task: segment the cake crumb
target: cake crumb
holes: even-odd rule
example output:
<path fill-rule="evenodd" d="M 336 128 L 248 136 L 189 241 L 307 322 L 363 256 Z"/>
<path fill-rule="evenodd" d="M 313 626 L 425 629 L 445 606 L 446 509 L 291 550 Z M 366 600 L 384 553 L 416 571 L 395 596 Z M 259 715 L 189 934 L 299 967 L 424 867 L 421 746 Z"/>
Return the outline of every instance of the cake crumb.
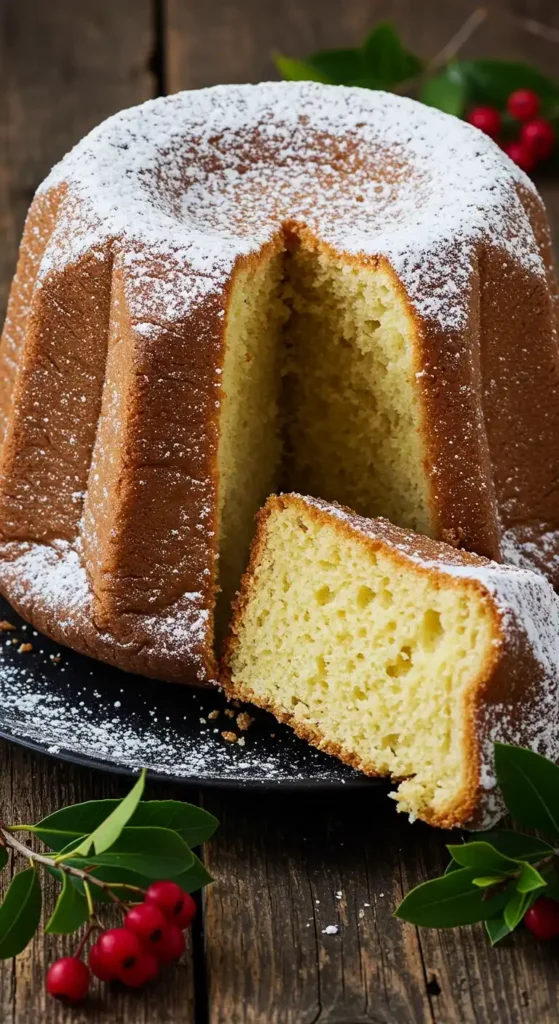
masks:
<path fill-rule="evenodd" d="M 0 620 L 0 631 L 3 632 L 12 631 L 16 629 L 16 626 L 6 620 Z"/>
<path fill-rule="evenodd" d="M 25 653 L 33 650 L 32 644 L 30 643 L 21 643 L 18 649 L 18 653 Z"/>
<path fill-rule="evenodd" d="M 235 712 L 231 709 L 227 708 L 224 712 L 227 717 L 231 719 L 235 717 Z"/>
<path fill-rule="evenodd" d="M 217 719 L 218 718 L 220 713 L 219 709 L 213 709 L 208 715 L 208 719 L 212 721 Z"/>
<path fill-rule="evenodd" d="M 228 742 L 232 743 L 237 741 L 237 736 L 234 732 L 228 731 L 223 731 L 221 734 L 222 738 Z"/>
<path fill-rule="evenodd" d="M 241 731 L 247 731 L 254 722 L 254 718 L 246 712 L 242 712 L 237 715 L 236 719 L 236 723 L 238 727 Z"/>

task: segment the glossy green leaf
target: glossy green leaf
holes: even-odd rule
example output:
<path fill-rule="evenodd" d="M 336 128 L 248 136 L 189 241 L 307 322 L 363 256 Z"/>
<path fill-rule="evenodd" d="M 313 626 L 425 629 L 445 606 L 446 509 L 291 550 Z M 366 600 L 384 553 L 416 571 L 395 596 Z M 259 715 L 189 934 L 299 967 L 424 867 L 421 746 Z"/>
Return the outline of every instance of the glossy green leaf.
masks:
<path fill-rule="evenodd" d="M 308 64 L 313 68 L 316 74 L 322 76 L 319 80 L 325 81 L 332 84 L 347 85 L 358 85 L 362 74 L 361 60 L 359 51 L 354 49 L 340 49 L 320 52 L 313 55 L 307 59 Z"/>
<path fill-rule="evenodd" d="M 317 52 L 302 60 L 275 55 L 275 63 L 283 77 L 292 80 L 310 80 L 339 85 L 358 86 L 375 89 L 390 89 L 397 84 L 418 74 L 423 66 L 421 61 L 403 47 L 395 27 L 388 23 L 379 23 L 366 39 L 362 47 L 353 49 L 337 49 Z"/>
<path fill-rule="evenodd" d="M 129 827 L 155 826 L 172 829 L 177 832 L 188 845 L 195 846 L 207 841 L 213 834 L 218 826 L 218 820 L 206 811 L 194 805 L 173 800 L 141 801 L 127 823 Z M 55 812 L 44 819 L 34 828 L 34 832 L 43 842 L 54 850 L 61 851 L 73 840 L 81 841 L 88 834 L 98 828 L 119 805 L 121 801 L 108 799 L 97 801 L 92 801 L 67 807 Z"/>
<path fill-rule="evenodd" d="M 493 946 L 511 933 L 511 930 L 501 914 L 499 917 L 490 919 L 485 922 L 485 927 L 488 935 Z"/>
<path fill-rule="evenodd" d="M 135 811 L 142 796 L 145 785 L 145 769 L 143 769 L 137 781 L 132 789 L 123 800 L 119 802 L 114 809 L 80 845 L 76 847 L 76 853 L 86 856 L 93 850 L 96 854 L 100 854 L 112 847 L 115 842 Z"/>
<path fill-rule="evenodd" d="M 503 913 L 504 920 L 510 931 L 514 930 L 522 920 L 530 904 L 531 900 L 530 894 L 527 893 L 515 892 L 505 905 Z"/>
<path fill-rule="evenodd" d="M 87 864 L 126 869 L 151 879 L 174 879 L 192 867 L 194 863 L 194 855 L 178 834 L 170 830 L 156 827 L 126 827 L 110 849 L 98 854 L 93 852 L 86 857 L 74 856 L 68 859 L 68 863 L 83 869 Z"/>
<path fill-rule="evenodd" d="M 112 866 L 98 866 L 89 874 L 103 881 L 112 883 L 119 882 L 145 891 L 154 879 L 136 872 Z M 187 892 L 192 893 L 213 882 L 213 878 L 198 857 L 193 855 L 194 862 L 188 870 L 178 875 L 173 879 Z M 121 887 L 114 890 L 117 895 L 129 902 L 140 902 L 144 899 L 143 892 L 137 892 Z M 92 896 L 95 902 L 111 902 L 110 897 L 103 889 L 92 884 L 90 888 Z M 83 886 L 81 880 L 77 878 L 72 878 L 72 884 L 83 894 Z"/>
<path fill-rule="evenodd" d="M 475 868 L 478 873 L 494 873 L 505 874 L 518 868 L 518 861 L 502 854 L 488 842 L 475 840 L 464 844 L 448 845 L 447 848 L 455 861 L 464 867 Z"/>
<path fill-rule="evenodd" d="M 537 837 L 509 830 L 495 830 L 480 834 L 480 838 L 489 843 L 502 854 L 515 860 L 529 861 L 538 860 L 554 853 L 553 847 Z"/>
<path fill-rule="evenodd" d="M 60 934 L 69 934 L 77 930 L 88 920 L 89 914 L 86 897 L 73 886 L 68 876 L 62 873 L 62 888 L 57 900 L 54 911 L 45 928 L 45 933 Z"/>
<path fill-rule="evenodd" d="M 465 86 L 462 80 L 454 75 L 451 68 L 446 68 L 443 72 L 425 82 L 421 88 L 419 98 L 424 104 L 438 109 L 446 113 L 461 117 L 464 112 L 467 98 Z"/>
<path fill-rule="evenodd" d="M 0 959 L 8 959 L 19 954 L 28 944 L 38 928 L 40 918 L 42 897 L 39 878 L 34 868 L 29 868 L 15 875 L 0 906 Z"/>
<path fill-rule="evenodd" d="M 383 22 L 375 27 L 368 36 L 360 50 L 361 64 L 363 69 L 366 73 L 370 72 L 373 78 L 383 83 L 385 88 L 401 82 L 418 74 L 422 69 L 423 65 L 420 59 L 405 49 L 402 44 L 396 29 L 391 23 Z"/>
<path fill-rule="evenodd" d="M 516 889 L 518 893 L 529 893 L 544 888 L 547 883 L 538 870 L 530 864 L 526 863 L 522 866 L 521 874 L 516 885 Z"/>
<path fill-rule="evenodd" d="M 198 857 L 194 856 L 194 863 L 191 868 L 174 880 L 188 893 L 192 893 L 212 883 L 214 880 L 212 876 Z"/>
<path fill-rule="evenodd" d="M 551 837 L 559 837 L 559 767 L 540 755 L 528 749 L 500 743 L 495 743 L 495 765 L 498 783 L 507 807 L 514 820 L 526 827 L 540 830 Z"/>
<path fill-rule="evenodd" d="M 274 61 L 276 66 L 284 79 L 294 81 L 314 81 L 326 84 L 331 84 L 331 80 L 328 76 L 318 71 L 313 65 L 306 61 L 287 57 L 280 54 L 275 54 Z"/>
<path fill-rule="evenodd" d="M 535 91 L 545 104 L 555 104 L 559 99 L 559 84 L 535 68 L 521 62 L 484 59 L 478 60 L 454 62 L 454 66 L 466 92 L 470 105 L 485 104 L 493 105 L 501 109 L 505 108 L 509 94 L 516 89 L 525 88 Z"/>
<path fill-rule="evenodd" d="M 478 888 L 487 888 L 501 883 L 506 880 L 506 876 L 500 875 L 489 875 L 485 876 L 480 876 L 473 879 L 473 884 Z"/>
<path fill-rule="evenodd" d="M 511 896 L 505 892 L 499 892 L 486 898 L 487 894 L 484 890 L 476 889 L 472 881 L 478 874 L 475 869 L 462 868 L 443 876 L 419 885 L 408 894 L 396 910 L 396 916 L 418 926 L 444 928 L 470 924 L 497 916 Z"/>
<path fill-rule="evenodd" d="M 7 848 L 3 846 L 0 846 L 0 871 L 4 869 L 4 867 L 8 864 L 9 858 L 9 853 Z"/>

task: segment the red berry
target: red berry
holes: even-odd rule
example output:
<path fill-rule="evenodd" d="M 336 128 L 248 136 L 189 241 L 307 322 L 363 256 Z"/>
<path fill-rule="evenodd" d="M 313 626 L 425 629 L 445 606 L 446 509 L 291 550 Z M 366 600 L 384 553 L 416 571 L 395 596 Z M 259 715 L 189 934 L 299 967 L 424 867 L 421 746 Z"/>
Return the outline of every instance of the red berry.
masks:
<path fill-rule="evenodd" d="M 77 957 L 65 957 L 54 962 L 50 967 L 47 974 L 47 990 L 51 996 L 67 1003 L 75 1003 L 83 999 L 88 993 L 90 982 L 90 973 L 85 963 Z"/>
<path fill-rule="evenodd" d="M 524 922 L 537 939 L 545 941 L 553 938 L 559 935 L 559 902 L 551 898 L 542 896 L 537 899 L 533 905 L 526 913 L 524 917 Z"/>
<path fill-rule="evenodd" d="M 114 972 L 110 970 L 106 967 L 103 954 L 101 952 L 96 942 L 89 950 L 88 961 L 91 971 L 99 980 L 107 982 L 114 980 L 115 976 Z"/>
<path fill-rule="evenodd" d="M 537 160 L 544 159 L 550 155 L 555 145 L 555 134 L 552 125 L 546 119 L 541 118 L 529 121 L 522 126 L 520 137 L 522 143 L 531 150 Z"/>
<path fill-rule="evenodd" d="M 521 142 L 517 141 L 512 141 L 503 146 L 504 152 L 523 170 L 527 173 L 531 173 L 536 165 L 537 160 L 530 148 Z"/>
<path fill-rule="evenodd" d="M 474 126 L 486 134 L 494 138 L 497 137 L 501 129 L 501 117 L 500 113 L 495 107 L 489 106 L 479 106 L 472 109 L 468 115 L 467 121 Z"/>
<path fill-rule="evenodd" d="M 507 108 L 510 114 L 519 121 L 527 121 L 537 116 L 540 106 L 540 98 L 533 90 L 527 89 L 518 89 L 509 95 L 507 103 Z"/>
<path fill-rule="evenodd" d="M 124 921 L 124 927 L 134 933 L 152 952 L 156 952 L 157 947 L 169 926 L 168 919 L 157 905 L 153 903 L 146 903 L 133 907 L 126 915 Z"/>
<path fill-rule="evenodd" d="M 196 912 L 196 905 L 192 897 L 181 888 L 177 883 L 170 881 L 162 881 L 151 884 L 147 890 L 145 899 L 147 903 L 152 903 L 159 907 L 166 917 L 180 928 L 185 929 L 191 924 Z"/>
<path fill-rule="evenodd" d="M 97 941 L 98 953 L 106 971 L 111 973 L 115 977 L 121 978 L 122 972 L 131 969 L 144 951 L 141 941 L 134 933 L 124 928 L 115 928 L 102 933 Z"/>
<path fill-rule="evenodd" d="M 119 976 L 120 980 L 129 987 L 138 988 L 155 979 L 159 973 L 159 963 L 156 957 L 152 952 L 145 950 L 139 956 L 132 967 L 125 969 Z"/>
<path fill-rule="evenodd" d="M 179 926 L 173 924 L 169 924 L 164 935 L 162 940 L 155 951 L 157 957 L 161 963 L 169 963 L 179 959 L 184 952 L 186 945 L 184 935 Z"/>

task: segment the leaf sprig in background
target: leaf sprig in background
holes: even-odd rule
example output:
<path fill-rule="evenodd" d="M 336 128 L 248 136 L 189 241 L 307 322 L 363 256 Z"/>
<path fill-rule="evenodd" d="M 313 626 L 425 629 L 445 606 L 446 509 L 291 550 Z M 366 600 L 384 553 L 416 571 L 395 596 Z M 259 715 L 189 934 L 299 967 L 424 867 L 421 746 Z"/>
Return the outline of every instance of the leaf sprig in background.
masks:
<path fill-rule="evenodd" d="M 542 896 L 559 899 L 559 766 L 529 750 L 504 744 L 495 744 L 495 768 L 498 782 L 508 811 L 519 825 L 542 832 L 546 839 L 507 830 L 497 830 L 478 834 L 472 841 L 447 846 L 452 859 L 442 877 L 421 884 L 408 894 L 397 909 L 396 916 L 417 926 L 446 928 L 483 922 L 493 946 L 518 926 L 535 902 Z"/>

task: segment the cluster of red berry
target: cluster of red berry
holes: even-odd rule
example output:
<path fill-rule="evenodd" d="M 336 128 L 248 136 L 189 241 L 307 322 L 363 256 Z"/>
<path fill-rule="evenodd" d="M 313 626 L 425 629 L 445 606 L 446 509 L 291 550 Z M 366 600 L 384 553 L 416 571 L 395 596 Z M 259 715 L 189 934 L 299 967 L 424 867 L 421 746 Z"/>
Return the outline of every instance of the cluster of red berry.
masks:
<path fill-rule="evenodd" d="M 532 906 L 526 913 L 524 917 L 524 923 L 536 938 L 543 941 L 553 939 L 559 935 L 559 901 L 548 897 L 539 897 Z"/>
<path fill-rule="evenodd" d="M 92 973 L 102 981 L 120 981 L 131 988 L 138 988 L 157 977 L 161 966 L 179 959 L 185 949 L 184 930 L 189 927 L 195 915 L 196 907 L 194 900 L 175 883 L 170 881 L 160 881 L 152 884 L 146 891 L 144 903 L 135 906 L 126 913 L 122 927 L 101 932 L 88 954 L 89 968 L 78 955 L 59 959 L 50 966 L 47 976 L 47 989 L 49 994 L 65 1002 L 74 1003 L 84 998 L 88 992 Z"/>
<path fill-rule="evenodd" d="M 517 138 L 501 143 L 503 149 L 512 160 L 527 173 L 532 172 L 538 163 L 550 156 L 555 144 L 555 135 L 553 127 L 548 120 L 540 116 L 540 99 L 536 93 L 527 89 L 518 89 L 508 96 L 507 109 L 512 118 L 521 125 Z M 501 112 L 494 106 L 477 106 L 471 110 L 467 118 L 470 123 L 491 137 L 496 141 L 500 141 L 503 128 L 503 118 Z"/>

